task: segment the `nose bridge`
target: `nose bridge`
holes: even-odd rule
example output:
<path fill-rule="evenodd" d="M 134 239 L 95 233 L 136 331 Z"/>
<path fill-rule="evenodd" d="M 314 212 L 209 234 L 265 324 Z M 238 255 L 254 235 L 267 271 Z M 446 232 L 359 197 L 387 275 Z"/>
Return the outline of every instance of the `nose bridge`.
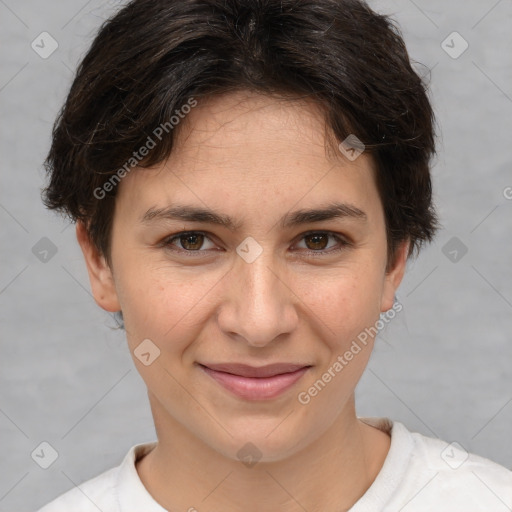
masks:
<path fill-rule="evenodd" d="M 283 283 L 283 279 L 279 274 L 279 266 L 270 248 L 264 248 L 253 239 L 241 244 L 237 249 L 239 256 L 233 267 L 233 283 L 231 288 L 229 312 L 222 317 L 224 321 L 221 327 L 226 331 L 240 335 L 251 345 L 263 346 L 269 343 L 281 334 L 289 332 L 294 328 L 297 318 L 292 299 L 293 295 Z"/>
<path fill-rule="evenodd" d="M 266 313 L 266 309 L 274 311 L 282 305 L 284 298 L 280 288 L 282 285 L 277 276 L 278 272 L 275 266 L 275 261 L 269 250 L 267 255 L 260 255 L 253 263 L 242 262 L 238 262 L 236 273 L 240 275 L 240 279 L 245 285 L 241 290 L 241 294 L 244 300 L 239 303 L 248 306 L 250 312 L 253 314 L 259 312 Z"/>

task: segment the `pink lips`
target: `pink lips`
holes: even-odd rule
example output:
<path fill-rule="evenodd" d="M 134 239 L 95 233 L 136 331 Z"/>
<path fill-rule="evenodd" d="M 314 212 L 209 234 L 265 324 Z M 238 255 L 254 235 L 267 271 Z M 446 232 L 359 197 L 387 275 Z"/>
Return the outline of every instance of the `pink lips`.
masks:
<path fill-rule="evenodd" d="M 241 398 L 252 400 L 259 400 L 270 399 L 276 397 L 292 386 L 296 382 L 300 379 L 310 366 L 285 363 L 280 363 L 259 367 L 254 367 L 242 364 L 232 363 L 226 364 L 210 364 L 207 366 L 200 364 L 200 368 L 214 379 L 225 388 Z"/>

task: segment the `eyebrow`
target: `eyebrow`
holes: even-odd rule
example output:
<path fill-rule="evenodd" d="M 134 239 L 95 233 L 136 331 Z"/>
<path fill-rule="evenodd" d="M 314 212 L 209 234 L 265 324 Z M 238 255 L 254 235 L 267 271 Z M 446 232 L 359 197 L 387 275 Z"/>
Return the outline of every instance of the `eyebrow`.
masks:
<path fill-rule="evenodd" d="M 214 210 L 188 205 L 173 205 L 162 208 L 152 207 L 145 212 L 141 219 L 141 223 L 148 224 L 155 221 L 168 220 L 178 220 L 190 222 L 196 222 L 212 224 L 222 226 L 232 231 L 239 229 L 242 225 L 241 221 L 235 222 L 232 218 L 227 215 L 216 212 Z M 307 209 L 302 209 L 287 213 L 280 220 L 280 226 L 283 228 L 288 228 L 310 223 L 318 222 L 340 218 L 348 218 L 358 220 L 363 222 L 367 221 L 367 214 L 362 210 L 353 205 L 345 203 L 334 202 L 322 207 Z"/>

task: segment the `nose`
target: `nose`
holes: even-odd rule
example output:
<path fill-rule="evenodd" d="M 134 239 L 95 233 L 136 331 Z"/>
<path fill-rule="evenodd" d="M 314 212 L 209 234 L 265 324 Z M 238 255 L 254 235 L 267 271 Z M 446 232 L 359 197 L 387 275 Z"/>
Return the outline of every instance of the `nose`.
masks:
<path fill-rule="evenodd" d="M 299 317 L 296 306 L 299 301 L 297 297 L 293 292 L 293 285 L 289 273 L 285 271 L 282 265 L 276 265 L 270 250 L 264 250 L 262 254 L 254 261 L 250 263 L 241 258 L 237 259 L 228 278 L 228 290 L 217 317 L 220 328 L 226 335 L 242 339 L 251 346 L 258 347 L 264 347 L 280 336 L 291 333 L 297 326 Z"/>

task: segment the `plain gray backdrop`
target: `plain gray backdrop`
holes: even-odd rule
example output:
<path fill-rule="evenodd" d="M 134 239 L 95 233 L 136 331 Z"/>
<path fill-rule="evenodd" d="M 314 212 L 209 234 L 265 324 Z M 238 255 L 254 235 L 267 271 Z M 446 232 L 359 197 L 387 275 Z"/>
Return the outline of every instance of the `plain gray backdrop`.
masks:
<path fill-rule="evenodd" d="M 421 63 L 416 69 L 431 82 L 431 95 L 439 126 L 438 154 L 432 170 L 436 203 L 443 227 L 436 240 L 411 262 L 397 296 L 405 308 L 382 333 L 357 391 L 359 416 L 386 416 L 404 423 L 409 429 L 452 442 L 512 469 L 512 272 L 512 2 L 508 0 L 452 1 L 390 0 L 370 2 L 377 11 L 392 14 L 401 26 L 412 59 Z M 1 329 L 0 470 L 0 512 L 22 512 L 36 509 L 68 489 L 119 463 L 132 445 L 156 439 L 145 388 L 133 364 L 122 331 L 113 329 L 115 321 L 93 302 L 85 266 L 75 238 L 74 226 L 42 206 L 39 193 L 46 180 L 42 164 L 48 150 L 53 121 L 65 98 L 75 70 L 101 22 L 121 4 L 116 1 L 73 1 L 0 0 L 1 74 L 0 83 L 1 159 L 0 217 L 1 229 L 0 312 Z M 45 449 L 47 441 L 59 454 L 49 469 L 43 469 L 35 455 Z M 50 56 L 52 40 L 41 32 L 47 32 L 59 46 Z"/>

